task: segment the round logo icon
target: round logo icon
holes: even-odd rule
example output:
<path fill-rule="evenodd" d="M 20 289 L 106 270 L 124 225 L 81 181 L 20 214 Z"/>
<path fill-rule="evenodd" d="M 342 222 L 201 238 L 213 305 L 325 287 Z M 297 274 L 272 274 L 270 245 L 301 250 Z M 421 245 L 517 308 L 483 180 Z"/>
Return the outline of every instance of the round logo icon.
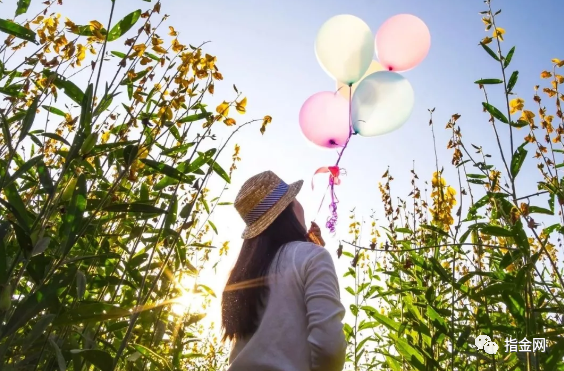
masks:
<path fill-rule="evenodd" d="M 484 335 L 483 334 L 476 337 L 475 341 L 475 345 L 478 349 L 482 350 L 484 346 L 487 342 L 491 342 L 490 336 Z"/>
<path fill-rule="evenodd" d="M 485 353 L 492 355 L 496 354 L 499 348 L 497 344 L 492 341 L 488 341 L 483 345 L 483 349 Z"/>

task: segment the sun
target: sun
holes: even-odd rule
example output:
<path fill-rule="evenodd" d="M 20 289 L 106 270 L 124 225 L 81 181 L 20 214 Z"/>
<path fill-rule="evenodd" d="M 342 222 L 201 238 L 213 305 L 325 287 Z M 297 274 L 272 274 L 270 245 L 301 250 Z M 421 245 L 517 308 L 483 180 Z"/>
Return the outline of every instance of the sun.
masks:
<path fill-rule="evenodd" d="M 206 295 L 197 290 L 197 276 L 185 274 L 181 274 L 177 281 L 177 287 L 182 294 L 172 299 L 172 303 L 171 309 L 173 313 L 180 316 L 190 312 L 200 312 L 206 305 Z"/>

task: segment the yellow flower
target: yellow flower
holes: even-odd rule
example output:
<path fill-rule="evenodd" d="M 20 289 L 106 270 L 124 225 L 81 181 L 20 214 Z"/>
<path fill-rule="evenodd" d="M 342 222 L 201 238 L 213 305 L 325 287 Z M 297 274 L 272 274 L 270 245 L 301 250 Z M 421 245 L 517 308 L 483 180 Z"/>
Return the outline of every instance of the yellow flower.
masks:
<path fill-rule="evenodd" d="M 180 52 L 184 50 L 185 49 L 185 45 L 180 44 L 176 38 L 172 40 L 172 50 L 175 52 Z"/>
<path fill-rule="evenodd" d="M 552 74 L 551 73 L 547 71 L 543 71 L 541 74 L 541 78 L 546 79 L 552 77 Z"/>
<path fill-rule="evenodd" d="M 236 121 L 232 118 L 226 118 L 224 121 L 224 122 L 227 126 L 231 126 L 236 125 Z"/>
<path fill-rule="evenodd" d="M 246 111 L 247 98 L 246 97 L 241 100 L 241 101 L 236 103 L 236 109 L 240 114 L 244 114 Z"/>
<path fill-rule="evenodd" d="M 221 104 L 217 106 L 216 111 L 218 113 L 224 117 L 227 117 L 229 110 L 229 103 L 225 101 L 221 103 Z"/>
<path fill-rule="evenodd" d="M 505 30 L 502 28 L 496 28 L 493 32 L 493 38 L 497 38 L 502 41 L 503 41 L 503 35 L 505 34 Z"/>
<path fill-rule="evenodd" d="M 534 123 L 534 119 L 535 115 L 533 112 L 526 110 L 525 109 L 522 113 L 521 120 L 529 122 L 532 126 Z"/>
<path fill-rule="evenodd" d="M 142 56 L 144 53 L 146 49 L 146 45 L 144 44 L 138 44 L 134 46 L 133 45 L 133 49 L 137 54 L 137 56 Z"/>
<path fill-rule="evenodd" d="M 77 46 L 76 59 L 76 64 L 77 66 L 81 66 L 81 62 L 85 59 L 86 54 L 86 50 L 87 50 L 85 46 L 81 44 L 78 44 Z"/>
<path fill-rule="evenodd" d="M 101 138 L 101 143 L 105 143 L 109 140 L 110 136 L 110 131 L 108 131 L 104 133 Z"/>
<path fill-rule="evenodd" d="M 520 98 L 515 98 L 517 99 L 512 99 L 510 102 L 510 113 L 513 114 L 517 112 L 522 110 L 524 107 L 524 100 Z"/>

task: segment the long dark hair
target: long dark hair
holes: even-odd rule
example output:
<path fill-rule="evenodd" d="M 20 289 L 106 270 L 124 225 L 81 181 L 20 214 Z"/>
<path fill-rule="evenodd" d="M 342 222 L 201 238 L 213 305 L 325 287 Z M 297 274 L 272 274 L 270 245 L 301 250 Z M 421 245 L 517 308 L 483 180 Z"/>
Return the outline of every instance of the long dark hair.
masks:
<path fill-rule="evenodd" d="M 297 218 L 291 203 L 264 232 L 253 238 L 244 240 L 238 259 L 228 279 L 222 298 L 222 327 L 224 331 L 223 341 L 245 338 L 252 335 L 258 327 L 258 312 L 268 293 L 268 287 L 264 280 L 275 257 L 285 244 L 295 241 L 306 241 L 306 230 Z"/>

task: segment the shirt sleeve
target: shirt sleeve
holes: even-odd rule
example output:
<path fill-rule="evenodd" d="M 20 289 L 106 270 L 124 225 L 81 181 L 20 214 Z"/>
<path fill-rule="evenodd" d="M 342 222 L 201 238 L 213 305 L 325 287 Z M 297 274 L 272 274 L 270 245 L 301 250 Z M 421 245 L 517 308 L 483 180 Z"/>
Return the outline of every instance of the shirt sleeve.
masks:
<path fill-rule="evenodd" d="M 323 248 L 315 245 L 314 252 L 306 262 L 304 269 L 305 282 L 304 289 L 308 328 L 308 339 L 311 349 L 311 371 L 321 370 L 326 371 L 339 371 L 343 369 L 346 356 L 346 342 L 342 323 L 345 313 L 345 309 L 341 303 L 340 298 L 338 279 L 333 261 L 329 252 Z"/>

